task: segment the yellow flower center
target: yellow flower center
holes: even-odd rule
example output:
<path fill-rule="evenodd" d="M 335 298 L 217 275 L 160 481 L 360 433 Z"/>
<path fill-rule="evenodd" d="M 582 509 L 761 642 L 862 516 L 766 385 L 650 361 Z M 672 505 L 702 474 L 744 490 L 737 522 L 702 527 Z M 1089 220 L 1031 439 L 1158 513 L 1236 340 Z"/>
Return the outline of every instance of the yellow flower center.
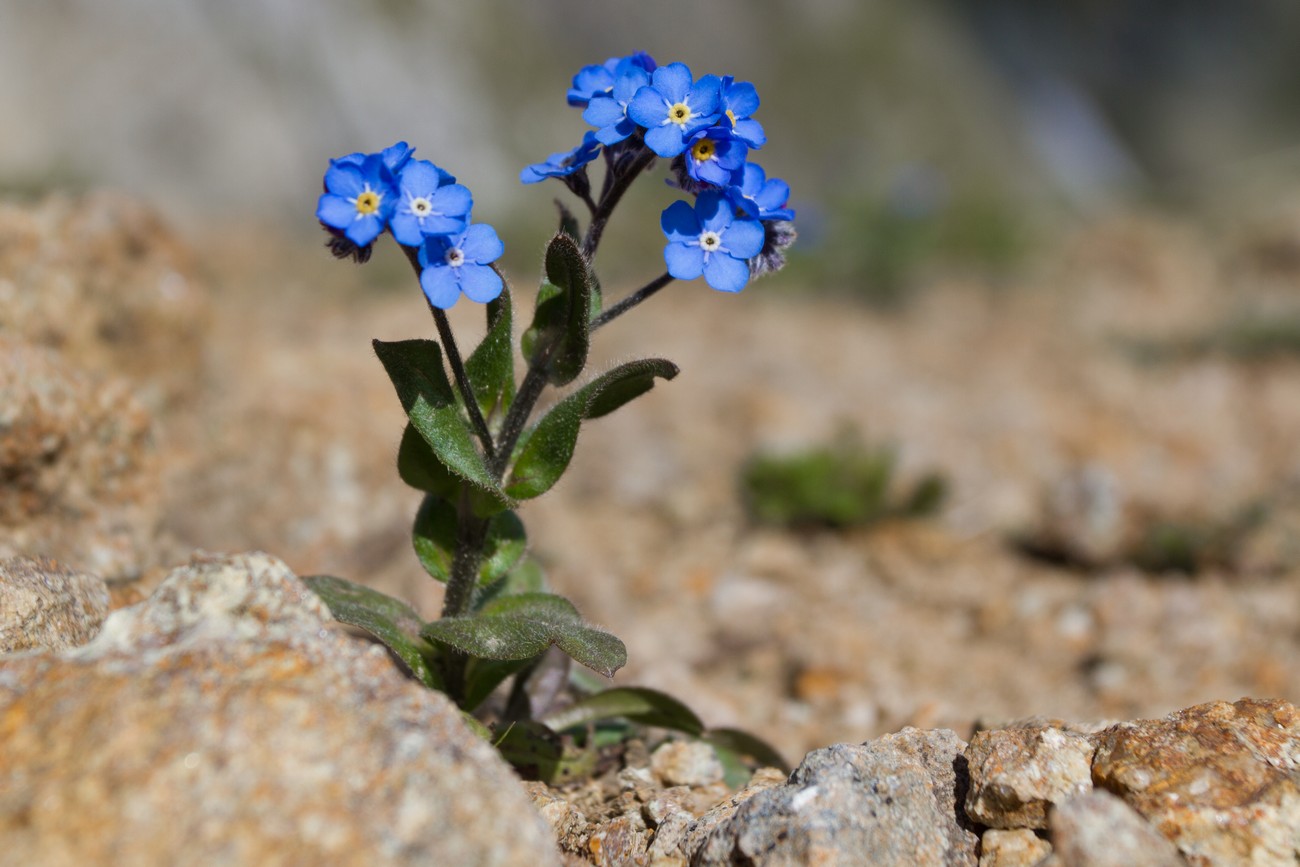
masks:
<path fill-rule="evenodd" d="M 381 200 L 381 195 L 375 191 L 367 190 L 358 195 L 353 204 L 360 215 L 368 215 L 376 213 L 379 209 Z"/>
<path fill-rule="evenodd" d="M 703 162 L 714 158 L 716 151 L 716 145 L 713 139 L 706 138 L 702 138 L 692 146 L 692 157 L 698 162 Z"/>
<path fill-rule="evenodd" d="M 688 105 L 684 103 L 676 103 L 669 108 L 668 116 L 670 121 L 683 126 L 692 116 L 692 112 Z"/>

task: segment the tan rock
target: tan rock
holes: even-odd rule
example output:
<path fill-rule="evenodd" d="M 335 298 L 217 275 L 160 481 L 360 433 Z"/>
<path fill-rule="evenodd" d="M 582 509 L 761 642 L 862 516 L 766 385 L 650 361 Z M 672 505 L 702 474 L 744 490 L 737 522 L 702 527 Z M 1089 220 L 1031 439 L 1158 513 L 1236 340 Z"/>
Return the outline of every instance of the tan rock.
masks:
<path fill-rule="evenodd" d="M 1090 764 L 1094 746 L 1089 736 L 1050 725 L 1033 725 L 1028 727 L 976 732 L 966 752 L 971 780 L 965 803 L 967 815 L 978 823 L 995 828 L 1046 828 L 1048 809 L 1055 804 L 1091 789 Z"/>
<path fill-rule="evenodd" d="M 1197 865 L 1292 865 L 1300 856 L 1300 713 L 1287 701 L 1243 699 L 1235 703 L 1214 702 L 1188 708 L 1161 719 L 1122 723 L 1099 735 L 1093 773 L 1096 784 L 1120 796 L 1175 843 L 1190 863 Z"/>
<path fill-rule="evenodd" d="M 1106 790 L 1095 790 L 1064 801 L 1053 810 L 1049 818 L 1053 856 L 1045 867 L 1129 867 L 1138 863 L 1149 867 L 1178 867 L 1185 864 L 1176 847 L 1129 806 Z"/>
<path fill-rule="evenodd" d="M 7 863 L 51 865 L 122 864 L 229 865 L 558 864 L 552 836 L 495 750 L 468 730 L 449 701 L 404 677 L 383 649 L 333 628 L 327 609 L 278 561 L 264 554 L 202 560 L 174 572 L 145 603 L 112 613 L 94 642 L 72 651 L 10 657 L 0 664 L 0 761 L 7 777 L 0 791 L 0 831 Z"/>
<path fill-rule="evenodd" d="M 36 648 L 61 649 L 83 645 L 97 634 L 109 610 L 109 592 L 104 582 L 95 576 L 66 569 L 53 561 L 13 558 L 0 561 L 0 654 Z"/>
<path fill-rule="evenodd" d="M 1052 850 L 1051 844 L 1036 835 L 1034 831 L 1029 829 L 988 829 L 982 834 L 979 867 L 1036 867 Z"/>
<path fill-rule="evenodd" d="M 669 786 L 704 786 L 719 782 L 724 777 L 724 770 L 713 748 L 708 744 L 697 741 L 670 741 L 657 748 L 651 757 L 651 770 L 660 781 Z"/>

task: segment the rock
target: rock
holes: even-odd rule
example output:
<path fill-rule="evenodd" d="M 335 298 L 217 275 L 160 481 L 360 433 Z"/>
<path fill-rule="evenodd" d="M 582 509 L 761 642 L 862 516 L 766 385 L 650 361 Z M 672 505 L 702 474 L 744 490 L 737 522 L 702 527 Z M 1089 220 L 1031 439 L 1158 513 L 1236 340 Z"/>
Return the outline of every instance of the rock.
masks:
<path fill-rule="evenodd" d="M 700 849 L 715 831 L 732 819 L 741 806 L 760 793 L 780 786 L 786 782 L 786 775 L 775 768 L 762 768 L 755 772 L 745 787 L 735 794 L 717 804 L 703 813 L 698 820 L 691 825 L 684 842 L 680 846 L 681 853 L 688 856 Z"/>
<path fill-rule="evenodd" d="M 1001 829 L 987 829 L 981 837 L 981 851 L 978 867 L 1037 867 L 1052 850 L 1051 844 L 1040 838 L 1030 829 L 1005 830 Z"/>
<path fill-rule="evenodd" d="M 1100 735 L 1092 773 L 1096 785 L 1118 795 L 1149 821 L 1194 865 L 1293 865 L 1300 856 L 1300 715 L 1288 701 L 1243 699 L 1235 703 L 1213 702 L 1188 708 L 1161 719 L 1118 724 Z"/>
<path fill-rule="evenodd" d="M 109 591 L 104 582 L 95 576 L 66 569 L 53 561 L 13 558 L 0 561 L 0 654 L 36 648 L 61 649 L 82 645 L 96 635 L 109 609 Z"/>
<path fill-rule="evenodd" d="M 956 826 L 956 770 L 964 744 L 949 731 L 925 732 L 911 729 L 861 745 L 837 745 L 808 754 L 786 784 L 759 792 L 745 801 L 730 819 L 713 831 L 690 862 L 701 867 L 742 863 L 759 865 L 844 864 L 903 865 L 914 867 L 976 864 L 977 836 Z"/>
<path fill-rule="evenodd" d="M 52 350 L 0 337 L 0 479 L 0 556 L 57 556 L 60 561 L 110 579 L 135 577 L 151 558 L 160 517 L 160 471 L 153 436 L 153 421 L 123 380 L 92 375 L 76 368 Z"/>
<path fill-rule="evenodd" d="M 78 197 L 54 196 L 34 205 L 0 204 L 0 335 L 57 350 L 75 367 L 124 375 L 153 410 L 195 388 L 209 315 L 209 302 L 194 278 L 195 267 L 190 254 L 150 208 L 120 195 L 100 192 Z"/>
<path fill-rule="evenodd" d="M 1053 855 L 1042 867 L 1128 867 L 1139 864 L 1149 867 L 1179 867 L 1186 864 L 1175 846 L 1120 799 L 1103 790 L 1096 790 L 1065 800 L 1052 811 L 1049 820 Z"/>
<path fill-rule="evenodd" d="M 1089 736 L 1052 725 L 1033 724 L 1026 727 L 976 732 L 966 752 L 971 781 L 965 804 L 966 814 L 974 821 L 993 828 L 1046 828 L 1048 810 L 1052 805 L 1089 790 L 1092 784 L 1090 767 L 1094 746 Z"/>
<path fill-rule="evenodd" d="M 77 650 L 9 657 L 0 662 L 0 765 L 8 776 L 0 795 L 0 834 L 10 863 L 61 865 L 106 864 L 559 864 L 553 839 L 511 772 L 489 745 L 470 733 L 449 701 L 404 677 L 383 648 L 331 628 L 328 610 L 278 561 L 262 553 L 200 560 L 173 572 L 145 603 L 110 614 L 96 639 Z"/>
<path fill-rule="evenodd" d="M 651 757 L 651 770 L 656 777 L 667 786 L 704 786 L 722 781 L 725 772 L 714 750 L 709 744 L 697 741 L 669 741 L 657 748 Z"/>

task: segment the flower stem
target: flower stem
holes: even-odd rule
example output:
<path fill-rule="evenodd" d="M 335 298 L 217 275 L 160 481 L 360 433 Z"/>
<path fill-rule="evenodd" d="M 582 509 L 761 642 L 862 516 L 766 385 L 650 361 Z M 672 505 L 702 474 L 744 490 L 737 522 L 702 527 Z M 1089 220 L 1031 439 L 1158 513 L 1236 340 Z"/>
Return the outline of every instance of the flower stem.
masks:
<path fill-rule="evenodd" d="M 589 330 L 593 331 L 626 312 L 644 301 L 666 286 L 675 279 L 669 273 L 665 273 L 604 311 L 591 321 Z"/>
<path fill-rule="evenodd" d="M 607 223 L 614 209 L 633 182 L 655 159 L 655 153 L 643 145 L 642 149 L 624 171 L 616 176 L 612 184 L 607 184 L 594 213 L 583 243 L 583 255 L 589 260 L 593 257 Z"/>
<path fill-rule="evenodd" d="M 495 448 L 491 434 L 475 395 L 445 312 L 426 300 L 436 325 L 444 351 L 474 430 L 481 442 L 485 453 L 489 462 L 495 459 Z M 418 258 L 418 252 L 415 248 L 403 246 L 403 249 L 414 269 L 418 280 L 422 270 Z"/>
<path fill-rule="evenodd" d="M 494 478 L 499 482 L 503 480 L 504 474 L 515 446 L 534 407 L 547 383 L 547 358 L 534 358 L 503 422 L 496 457 L 489 465 Z"/>

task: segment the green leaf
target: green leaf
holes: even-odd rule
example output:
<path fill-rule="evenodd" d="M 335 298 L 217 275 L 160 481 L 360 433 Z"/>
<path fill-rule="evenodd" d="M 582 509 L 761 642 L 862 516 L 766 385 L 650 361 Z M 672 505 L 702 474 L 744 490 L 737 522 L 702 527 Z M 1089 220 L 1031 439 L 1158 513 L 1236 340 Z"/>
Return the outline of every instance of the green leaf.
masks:
<path fill-rule="evenodd" d="M 523 336 L 522 346 L 525 356 L 534 361 L 545 359 L 548 380 L 552 385 L 562 386 L 574 380 L 585 366 L 589 350 L 592 286 L 588 266 L 576 241 L 562 231 L 552 238 L 545 255 L 545 281 L 539 289 L 533 321 Z"/>
<path fill-rule="evenodd" d="M 404 482 L 414 488 L 439 495 L 447 499 L 454 499 L 462 482 L 437 457 L 423 436 L 408 421 L 399 448 L 397 463 L 399 475 Z"/>
<path fill-rule="evenodd" d="M 478 611 L 502 596 L 542 592 L 545 587 L 544 573 L 540 565 L 533 558 L 522 558 L 512 569 L 492 582 L 481 587 L 472 604 L 473 610 Z"/>
<path fill-rule="evenodd" d="M 449 501 L 435 494 L 428 494 L 423 500 L 416 516 L 412 532 L 414 548 L 421 563 L 432 578 L 445 583 L 450 579 L 456 543 L 458 517 L 456 507 Z M 526 546 L 526 536 L 522 522 L 513 511 L 499 512 L 489 519 L 484 546 L 484 555 L 479 572 L 479 585 L 486 585 L 504 576 L 523 556 Z"/>
<path fill-rule="evenodd" d="M 554 730 L 561 731 L 616 717 L 622 717 L 641 724 L 677 730 L 693 736 L 700 736 L 704 731 L 703 723 L 685 704 L 665 693 L 648 688 L 622 687 L 609 689 L 584 698 L 564 709 L 543 719 Z"/>
<path fill-rule="evenodd" d="M 494 410 L 503 416 L 513 401 L 515 388 L 512 331 L 513 324 L 511 295 L 507 287 L 498 298 L 487 305 L 487 331 L 482 341 L 466 361 L 465 368 L 484 418 L 491 418 Z"/>
<path fill-rule="evenodd" d="M 571 460 L 582 420 L 604 416 L 652 388 L 656 377 L 672 380 L 678 373 L 677 366 L 663 359 L 645 359 L 624 364 L 598 377 L 561 401 L 522 437 L 505 490 L 508 496 L 519 499 L 533 498 L 550 489 L 562 474 Z"/>
<path fill-rule="evenodd" d="M 412 425 L 426 441 L 434 455 L 448 470 L 486 495 L 485 511 L 510 508 L 512 504 L 493 478 L 476 446 L 474 438 L 443 367 L 441 349 L 435 341 L 413 340 L 390 342 L 375 340 L 373 345 L 391 380 Z"/>
<path fill-rule="evenodd" d="M 465 691 L 462 706 L 468 710 L 474 710 L 508 677 L 517 673 L 530 664 L 531 659 L 507 660 L 495 660 L 475 658 L 469 660 L 466 670 Z"/>
<path fill-rule="evenodd" d="M 501 597 L 485 605 L 482 610 L 472 615 L 444 618 L 425 625 L 421 634 L 432 641 L 442 642 L 471 656 L 499 660 L 530 659 L 539 655 L 553 644 L 578 662 L 609 677 L 626 663 L 626 649 L 622 642 L 611 634 L 584 624 L 572 603 L 562 597 L 543 593 L 529 593 Z"/>
<path fill-rule="evenodd" d="M 381 641 L 404 663 L 414 676 L 427 686 L 441 691 L 443 687 L 436 672 L 436 666 L 430 664 L 435 655 L 435 648 L 419 634 L 424 622 L 413 609 L 404 602 L 369 588 L 333 576 L 320 575 L 303 578 L 303 583 L 327 605 L 336 620 L 361 628 Z"/>
<path fill-rule="evenodd" d="M 710 729 L 701 739 L 712 745 L 725 765 L 729 757 L 752 760 L 754 767 L 773 767 L 788 773 L 790 768 L 778 751 L 765 741 L 750 733 L 739 729 L 727 728 Z M 728 785 L 737 785 L 728 780 Z M 748 775 L 739 781 L 744 782 Z"/>
<path fill-rule="evenodd" d="M 540 723 L 530 720 L 510 722 L 496 737 L 494 744 L 503 757 L 526 779 L 535 779 L 557 784 L 569 779 L 591 776 L 596 767 L 597 755 L 593 750 L 584 750 L 565 746 L 561 738 Z"/>

